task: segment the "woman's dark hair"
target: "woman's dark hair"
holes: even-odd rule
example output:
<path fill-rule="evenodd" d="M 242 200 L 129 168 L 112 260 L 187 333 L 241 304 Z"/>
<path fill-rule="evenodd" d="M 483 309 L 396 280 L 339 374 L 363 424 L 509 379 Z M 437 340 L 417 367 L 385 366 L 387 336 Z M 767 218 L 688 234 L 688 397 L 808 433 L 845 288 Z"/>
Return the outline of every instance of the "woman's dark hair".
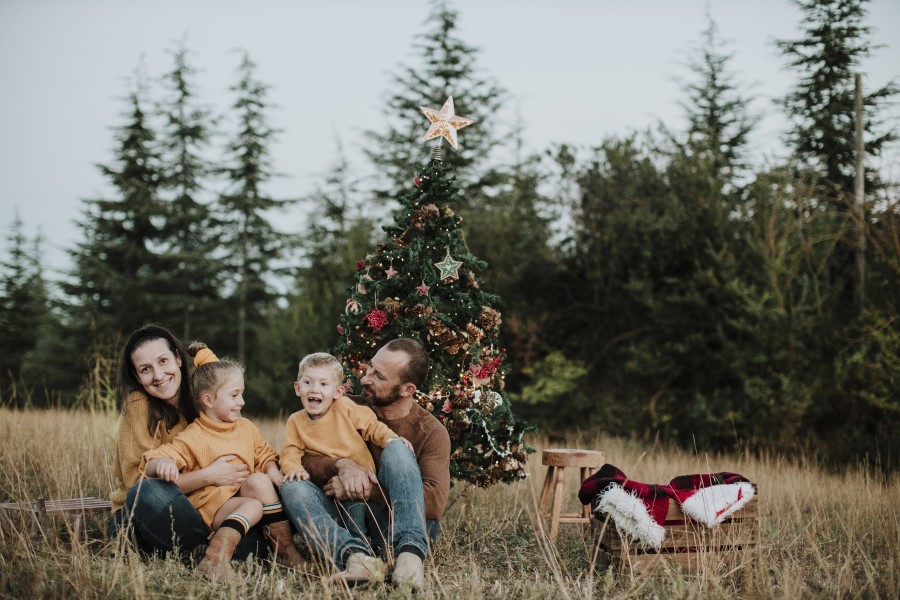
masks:
<path fill-rule="evenodd" d="M 148 432 L 153 436 L 160 421 L 164 421 L 166 428 L 170 429 L 178 423 L 180 413 L 189 424 L 199 415 L 192 396 L 187 358 L 181 343 L 169 330 L 157 325 L 146 325 L 132 333 L 126 343 L 121 357 L 119 371 L 120 390 L 122 401 L 133 391 L 145 391 L 137 376 L 131 356 L 133 352 L 147 343 L 159 339 L 163 339 L 176 358 L 181 358 L 181 381 L 178 408 L 174 407 L 148 394 Z"/>

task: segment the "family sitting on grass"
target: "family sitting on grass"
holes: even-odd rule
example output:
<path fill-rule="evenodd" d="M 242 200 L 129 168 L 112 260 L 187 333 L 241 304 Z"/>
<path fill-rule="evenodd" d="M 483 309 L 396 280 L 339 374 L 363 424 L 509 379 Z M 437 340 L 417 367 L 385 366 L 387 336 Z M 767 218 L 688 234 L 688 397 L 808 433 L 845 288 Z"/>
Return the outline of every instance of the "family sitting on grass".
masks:
<path fill-rule="evenodd" d="M 234 360 L 218 358 L 204 343 L 194 342 L 186 354 L 179 340 L 162 326 L 145 326 L 131 335 L 124 348 L 119 369 L 123 400 L 113 471 L 118 487 L 110 496 L 114 506 L 110 536 L 123 529 L 142 553 L 161 555 L 175 551 L 187 560 L 199 560 L 194 573 L 217 581 L 232 576 L 231 560 L 274 553 L 276 562 L 288 568 L 309 568 L 294 543 L 294 533 L 300 534 L 301 547 L 336 572 L 331 579 L 351 585 L 384 580 L 386 565 L 382 557 L 393 561 L 392 584 L 421 589 L 425 582 L 423 562 L 435 540 L 449 493 L 450 439 L 445 427 L 413 399 L 429 372 L 426 351 L 417 341 L 403 338 L 390 341 L 373 355 L 370 368 L 361 379 L 362 397 L 342 396 L 343 369 L 337 359 L 326 353 L 311 354 L 300 362 L 294 389 L 304 408 L 288 419 L 280 459 L 251 422 L 241 416 L 244 389 L 243 366 Z M 194 373 L 188 376 L 188 356 L 193 357 Z"/>

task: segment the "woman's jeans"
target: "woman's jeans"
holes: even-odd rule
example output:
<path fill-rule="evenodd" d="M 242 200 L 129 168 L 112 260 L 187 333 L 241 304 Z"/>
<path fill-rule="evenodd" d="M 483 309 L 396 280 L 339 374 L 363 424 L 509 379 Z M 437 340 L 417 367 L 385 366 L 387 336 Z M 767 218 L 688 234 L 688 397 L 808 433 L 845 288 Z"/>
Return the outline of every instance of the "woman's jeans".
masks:
<path fill-rule="evenodd" d="M 142 480 L 129 491 L 123 507 L 114 513 L 109 522 L 108 534 L 111 539 L 122 528 L 131 525 L 131 537 L 139 550 L 144 554 L 162 556 L 176 550 L 185 559 L 196 546 L 207 543 L 211 532 L 195 508 L 175 484 L 152 478 Z M 234 559 L 241 560 L 252 554 L 259 556 L 267 554 L 267 546 L 259 526 L 254 526 L 242 539 L 234 554 Z"/>

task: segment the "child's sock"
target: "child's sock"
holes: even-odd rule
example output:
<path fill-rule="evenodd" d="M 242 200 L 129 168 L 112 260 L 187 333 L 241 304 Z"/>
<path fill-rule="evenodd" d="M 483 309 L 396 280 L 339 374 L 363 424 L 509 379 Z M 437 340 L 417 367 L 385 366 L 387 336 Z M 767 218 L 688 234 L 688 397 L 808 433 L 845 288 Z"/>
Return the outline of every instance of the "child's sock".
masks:
<path fill-rule="evenodd" d="M 287 520 L 287 516 L 283 509 L 281 501 L 269 504 L 263 504 L 263 515 L 260 524 L 264 526 L 281 521 Z"/>
<path fill-rule="evenodd" d="M 220 526 L 220 528 L 228 527 L 238 531 L 242 537 L 247 534 L 251 526 L 248 519 L 242 515 L 237 513 L 232 513 L 227 516 Z"/>

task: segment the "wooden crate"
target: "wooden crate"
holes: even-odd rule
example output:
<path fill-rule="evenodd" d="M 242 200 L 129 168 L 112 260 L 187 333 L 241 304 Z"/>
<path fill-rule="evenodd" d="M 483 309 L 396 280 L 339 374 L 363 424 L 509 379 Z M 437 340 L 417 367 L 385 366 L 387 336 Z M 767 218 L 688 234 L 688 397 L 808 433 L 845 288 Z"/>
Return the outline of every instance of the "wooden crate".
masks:
<path fill-rule="evenodd" d="M 687 575 L 699 575 L 709 572 L 727 573 L 745 567 L 753 558 L 759 542 L 758 499 L 756 495 L 742 508 L 720 524 L 712 528 L 691 519 L 683 513 L 679 504 L 672 499 L 664 524 L 666 532 L 661 548 L 657 550 L 638 543 L 619 531 L 611 519 L 601 514 L 602 519 L 595 517 L 593 525 L 599 556 L 598 564 L 608 563 L 620 573 L 633 575 L 647 573 L 664 567 L 677 568 Z"/>

